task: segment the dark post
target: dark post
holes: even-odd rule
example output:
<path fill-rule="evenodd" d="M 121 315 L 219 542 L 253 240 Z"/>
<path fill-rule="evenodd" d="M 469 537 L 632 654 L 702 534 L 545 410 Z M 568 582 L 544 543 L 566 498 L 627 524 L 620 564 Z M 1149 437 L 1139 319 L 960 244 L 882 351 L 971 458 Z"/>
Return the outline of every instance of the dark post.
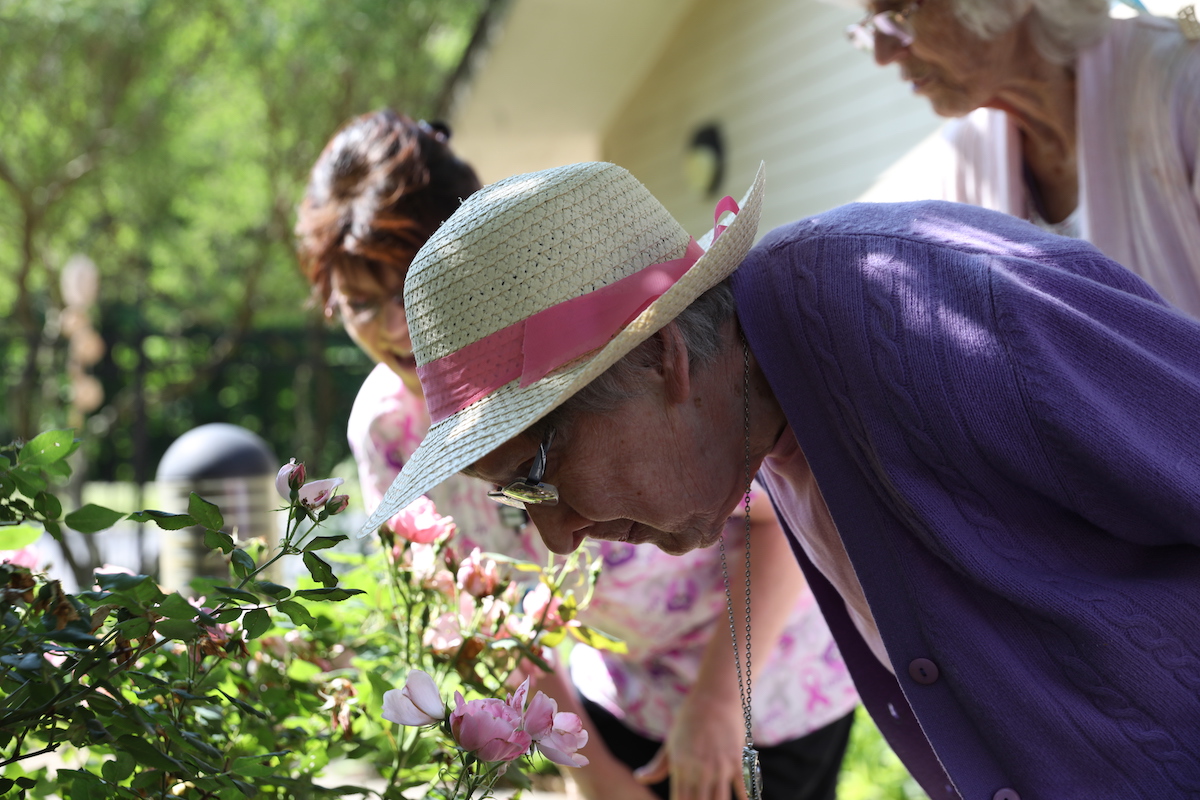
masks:
<path fill-rule="evenodd" d="M 225 523 L 225 530 L 239 543 L 262 537 L 270 550 L 278 545 L 280 517 L 272 512 L 283 504 L 275 493 L 274 482 L 280 463 L 268 444 L 252 431 L 232 424 L 213 423 L 200 426 L 184 434 L 168 448 L 158 466 L 156 477 L 165 511 L 186 512 L 190 493 L 194 492 L 220 507 Z M 227 578 L 230 572 L 219 551 L 211 551 L 204 545 L 202 528 L 187 528 L 179 531 L 164 531 L 160 556 L 160 581 L 165 589 L 189 592 L 191 580 L 196 577 Z"/>

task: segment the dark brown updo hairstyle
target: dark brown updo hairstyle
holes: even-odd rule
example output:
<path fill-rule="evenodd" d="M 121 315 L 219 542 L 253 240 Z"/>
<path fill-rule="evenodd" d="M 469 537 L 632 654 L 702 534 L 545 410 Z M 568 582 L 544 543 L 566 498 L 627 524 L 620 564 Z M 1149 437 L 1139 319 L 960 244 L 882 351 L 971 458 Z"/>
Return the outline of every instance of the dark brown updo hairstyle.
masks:
<path fill-rule="evenodd" d="M 314 165 L 295 227 L 300 265 L 312 288 L 314 301 L 326 305 L 330 296 L 333 271 L 367 270 L 385 286 L 389 272 L 406 272 L 418 250 L 440 225 L 457 209 L 464 199 L 482 186 L 471 166 L 455 157 L 448 145 L 449 131 L 445 125 L 416 122 L 389 109 L 359 116 L 342 127 L 328 143 Z"/>

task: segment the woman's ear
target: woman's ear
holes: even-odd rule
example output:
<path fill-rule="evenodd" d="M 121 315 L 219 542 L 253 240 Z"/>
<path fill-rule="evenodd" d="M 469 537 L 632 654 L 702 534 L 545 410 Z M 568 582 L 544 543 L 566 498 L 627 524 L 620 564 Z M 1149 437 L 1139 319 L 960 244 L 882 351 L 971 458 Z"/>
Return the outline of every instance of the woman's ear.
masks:
<path fill-rule="evenodd" d="M 664 390 L 669 401 L 677 404 L 687 402 L 690 396 L 690 369 L 687 349 L 677 324 L 673 320 L 657 332 L 662 344 L 659 370 L 664 383 Z"/>

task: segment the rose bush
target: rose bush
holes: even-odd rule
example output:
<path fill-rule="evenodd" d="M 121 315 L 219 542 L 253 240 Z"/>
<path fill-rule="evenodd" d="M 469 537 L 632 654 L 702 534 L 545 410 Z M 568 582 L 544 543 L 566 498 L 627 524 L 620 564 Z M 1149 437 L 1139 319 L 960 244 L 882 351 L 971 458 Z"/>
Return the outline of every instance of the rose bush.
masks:
<path fill-rule="evenodd" d="M 183 515 L 150 510 L 126 514 L 89 504 L 65 514 L 51 487 L 69 475 L 66 459 L 77 446 L 70 431 L 51 431 L 25 444 L 0 447 L 0 550 L 18 551 L 46 532 L 61 538 L 64 525 L 89 536 L 125 519 L 171 529 L 194 528 L 229 564 L 228 580 L 197 579 L 192 587 L 199 600 L 162 590 L 151 576 L 98 570 L 93 588 L 73 595 L 39 572 L 27 551 L 0 564 L 0 795 L 72 799 L 160 797 L 338 797 L 352 793 L 384 797 L 463 797 L 489 787 L 500 774 L 515 786 L 527 784 L 521 764 L 532 748 L 561 763 L 573 763 L 587 735 L 536 697 L 524 708 L 528 684 L 507 697 L 505 685 L 548 666 L 543 659 L 548 637 L 562 637 L 520 610 L 529 586 L 560 599 L 566 614 L 587 600 L 563 587 L 587 585 L 593 565 L 531 565 L 473 552 L 467 591 L 456 584 L 462 565 L 449 543 L 454 524 L 427 504 L 413 510 L 400 534 L 394 521 L 380 531 L 380 547 L 368 555 L 339 552 L 349 534 L 335 530 L 348 497 L 335 494 L 341 479 L 309 481 L 303 465 L 293 461 L 280 470 L 275 486 L 286 500 L 287 530 L 278 549 L 269 553 L 261 542 L 238 542 L 226 531 L 219 508 L 193 494 Z M 329 763 L 347 758 L 370 766 L 386 780 L 382 790 L 326 785 Z M 521 721 L 505 746 L 482 741 L 473 721 L 484 706 Z M 294 587 L 265 580 L 264 570 L 285 556 L 302 560 L 308 576 Z M 468 742 L 457 740 L 444 697 L 462 697 L 459 730 Z M 577 624 L 570 633 L 602 647 L 609 642 L 602 635 Z M 57 770 L 31 758 L 49 752 L 63 758 Z M 438 648 L 424 644 L 435 619 L 441 621 Z"/>

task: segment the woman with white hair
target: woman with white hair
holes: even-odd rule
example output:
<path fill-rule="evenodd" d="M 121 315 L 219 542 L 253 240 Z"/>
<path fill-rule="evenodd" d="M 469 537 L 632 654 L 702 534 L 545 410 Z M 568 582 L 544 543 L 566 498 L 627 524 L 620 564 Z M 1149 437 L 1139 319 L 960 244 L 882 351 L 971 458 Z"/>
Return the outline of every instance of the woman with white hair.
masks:
<path fill-rule="evenodd" d="M 1084 238 L 1147 280 L 1170 301 L 1194 316 L 1200 316 L 1200 95 L 1200 27 L 1183 13 L 1178 21 L 1142 15 L 1132 19 L 1109 19 L 1109 0 L 891 0 L 870 3 L 868 17 L 847 32 L 857 45 L 873 51 L 880 66 L 895 63 L 916 94 L 927 98 L 938 115 L 958 118 L 888 172 L 863 200 L 947 199 L 999 210 L 1040 224 L 1058 233 Z"/>

